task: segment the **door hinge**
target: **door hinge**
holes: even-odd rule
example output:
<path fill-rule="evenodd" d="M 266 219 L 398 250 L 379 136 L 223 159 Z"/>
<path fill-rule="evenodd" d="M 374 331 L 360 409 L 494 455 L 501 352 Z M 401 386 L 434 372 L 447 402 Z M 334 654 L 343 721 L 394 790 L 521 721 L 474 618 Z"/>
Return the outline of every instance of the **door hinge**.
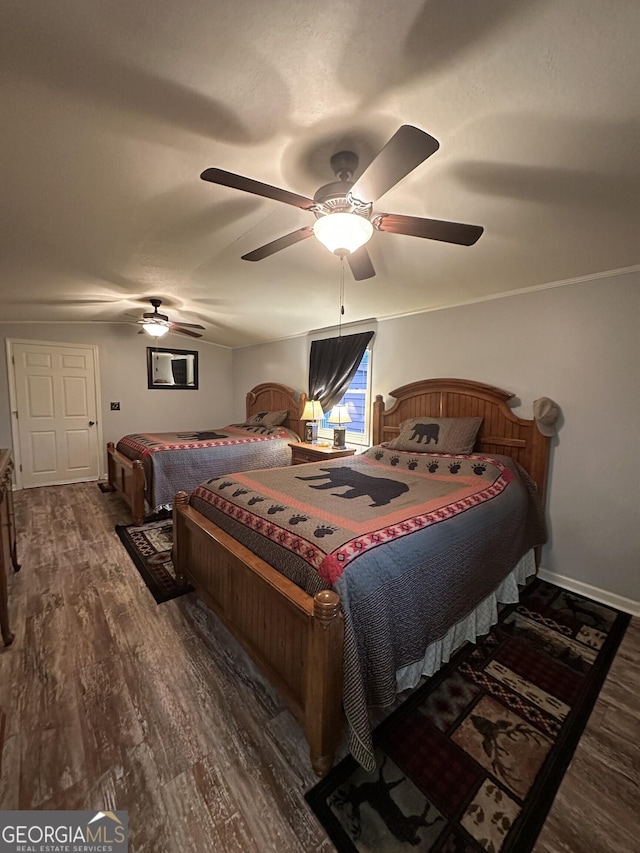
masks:
<path fill-rule="evenodd" d="M 20 472 L 24 471 L 23 470 L 22 464 L 20 462 L 19 467 Z"/>

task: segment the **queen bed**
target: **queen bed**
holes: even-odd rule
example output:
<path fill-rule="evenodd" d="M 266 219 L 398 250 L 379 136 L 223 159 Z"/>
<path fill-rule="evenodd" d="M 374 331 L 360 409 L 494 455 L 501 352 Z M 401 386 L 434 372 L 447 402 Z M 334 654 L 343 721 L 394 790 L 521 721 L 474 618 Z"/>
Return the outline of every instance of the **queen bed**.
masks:
<path fill-rule="evenodd" d="M 171 506 L 176 492 L 180 490 L 190 491 L 205 478 L 227 472 L 290 465 L 291 456 L 290 443 L 300 441 L 304 426 L 301 416 L 307 396 L 276 383 L 262 383 L 246 393 L 246 422 L 205 430 L 183 431 L 175 433 L 140 433 L 124 436 L 116 445 L 112 442 L 107 444 L 109 489 L 118 493 L 130 507 L 134 522 L 141 525 L 146 515 Z"/>
<path fill-rule="evenodd" d="M 478 382 L 434 378 L 391 391 L 396 402 L 387 410 L 381 396 L 376 398 L 373 415 L 373 446 L 358 456 L 269 471 L 248 471 L 212 478 L 174 500 L 174 562 L 178 579 L 190 581 L 207 604 L 217 613 L 286 699 L 304 727 L 315 772 L 323 776 L 333 763 L 344 708 L 352 753 L 367 768 L 374 763 L 367 707 L 390 704 L 398 692 L 436 670 L 458 644 L 488 630 L 496 617 L 498 602 L 517 600 L 517 587 L 535 569 L 534 550 L 546 540 L 543 513 L 549 443 L 532 421 L 519 418 L 506 406 L 511 394 Z"/>

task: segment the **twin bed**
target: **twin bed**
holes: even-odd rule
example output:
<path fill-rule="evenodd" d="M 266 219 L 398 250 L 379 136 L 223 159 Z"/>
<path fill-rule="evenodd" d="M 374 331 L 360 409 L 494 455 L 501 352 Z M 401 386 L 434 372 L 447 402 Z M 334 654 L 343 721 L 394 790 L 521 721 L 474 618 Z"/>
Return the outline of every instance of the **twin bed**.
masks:
<path fill-rule="evenodd" d="M 178 580 L 192 583 L 202 599 L 222 620 L 287 701 L 306 732 L 313 768 L 321 776 L 332 766 L 341 731 L 343 710 L 348 722 L 351 752 L 366 768 L 374 766 L 367 706 L 389 704 L 398 692 L 435 671 L 458 644 L 486 632 L 496 617 L 498 603 L 517 600 L 517 588 L 535 568 L 534 551 L 546 540 L 543 513 L 550 442 L 531 420 L 520 419 L 507 406 L 510 394 L 485 384 L 461 380 L 435 379 L 409 384 L 390 393 L 396 402 L 387 409 L 381 396 L 376 398 L 373 413 L 373 447 L 355 457 L 295 466 L 205 474 L 190 494 L 182 490 L 174 498 L 174 564 Z M 455 432 L 463 424 L 471 430 L 463 438 Z"/>
<path fill-rule="evenodd" d="M 145 516 L 172 505 L 177 490 L 192 490 L 204 479 L 228 472 L 288 465 L 291 453 L 289 443 L 300 441 L 305 422 L 300 419 L 307 397 L 282 384 L 264 382 L 246 393 L 246 422 L 205 430 L 186 431 L 175 433 L 141 433 L 124 436 L 117 444 L 107 444 L 109 489 L 118 493 L 130 507 L 134 523 L 142 524 Z"/>

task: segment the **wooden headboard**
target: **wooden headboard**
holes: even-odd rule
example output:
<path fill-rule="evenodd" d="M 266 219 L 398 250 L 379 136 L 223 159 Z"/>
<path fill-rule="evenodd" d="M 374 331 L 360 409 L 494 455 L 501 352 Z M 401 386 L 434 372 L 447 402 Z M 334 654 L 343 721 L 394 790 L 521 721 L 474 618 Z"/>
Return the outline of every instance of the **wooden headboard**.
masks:
<path fill-rule="evenodd" d="M 302 392 L 297 392 L 287 386 L 276 383 L 263 383 L 248 391 L 246 397 L 246 419 L 259 412 L 288 410 L 287 418 L 282 425 L 293 431 L 300 437 L 304 435 L 304 422 L 301 417 L 306 401 L 306 394 Z"/>
<path fill-rule="evenodd" d="M 441 378 L 415 382 L 389 392 L 396 402 L 387 410 L 382 395 L 376 395 L 373 410 L 373 444 L 390 440 L 399 434 L 401 421 L 416 417 L 456 417 L 483 416 L 473 452 L 490 455 L 495 454 L 507 455 L 518 461 L 536 482 L 543 505 L 545 505 L 550 439 L 539 432 L 535 421 L 517 417 L 505 403 L 515 395 L 496 387 L 468 380 Z"/>

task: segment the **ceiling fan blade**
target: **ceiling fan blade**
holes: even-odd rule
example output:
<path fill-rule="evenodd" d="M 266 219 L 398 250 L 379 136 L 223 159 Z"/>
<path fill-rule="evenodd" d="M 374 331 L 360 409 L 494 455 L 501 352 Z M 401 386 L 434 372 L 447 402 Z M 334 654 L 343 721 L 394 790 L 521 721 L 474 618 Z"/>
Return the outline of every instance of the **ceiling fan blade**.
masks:
<path fill-rule="evenodd" d="M 182 334 L 188 336 L 195 338 L 200 338 L 203 336 L 200 334 L 192 331 L 175 324 L 171 323 L 169 330 L 170 332 Z"/>
<path fill-rule="evenodd" d="M 374 226 L 381 231 L 418 237 L 469 246 L 475 244 L 485 229 L 481 226 L 394 214 L 382 214 L 374 219 Z"/>
<path fill-rule="evenodd" d="M 353 276 L 356 281 L 364 280 L 375 276 L 375 270 L 366 247 L 362 245 L 355 253 L 349 254 L 346 257 Z"/>
<path fill-rule="evenodd" d="M 204 325 L 185 323 L 180 321 L 176 321 L 174 325 L 178 326 L 182 328 L 199 329 L 205 329 Z"/>
<path fill-rule="evenodd" d="M 288 191 L 284 189 L 276 187 L 239 175 L 215 168 L 209 168 L 202 172 L 200 177 L 207 181 L 272 199 L 304 209 L 310 209 L 315 205 L 313 200 Z"/>
<path fill-rule="evenodd" d="M 313 229 L 310 227 L 304 227 L 281 237 L 247 254 L 242 256 L 242 259 L 249 261 L 259 261 L 279 251 L 297 243 L 313 235 Z"/>
<path fill-rule="evenodd" d="M 381 197 L 421 163 L 438 150 L 439 142 L 427 133 L 411 125 L 402 125 L 386 144 L 351 189 L 350 195 L 363 203 L 372 203 Z"/>

